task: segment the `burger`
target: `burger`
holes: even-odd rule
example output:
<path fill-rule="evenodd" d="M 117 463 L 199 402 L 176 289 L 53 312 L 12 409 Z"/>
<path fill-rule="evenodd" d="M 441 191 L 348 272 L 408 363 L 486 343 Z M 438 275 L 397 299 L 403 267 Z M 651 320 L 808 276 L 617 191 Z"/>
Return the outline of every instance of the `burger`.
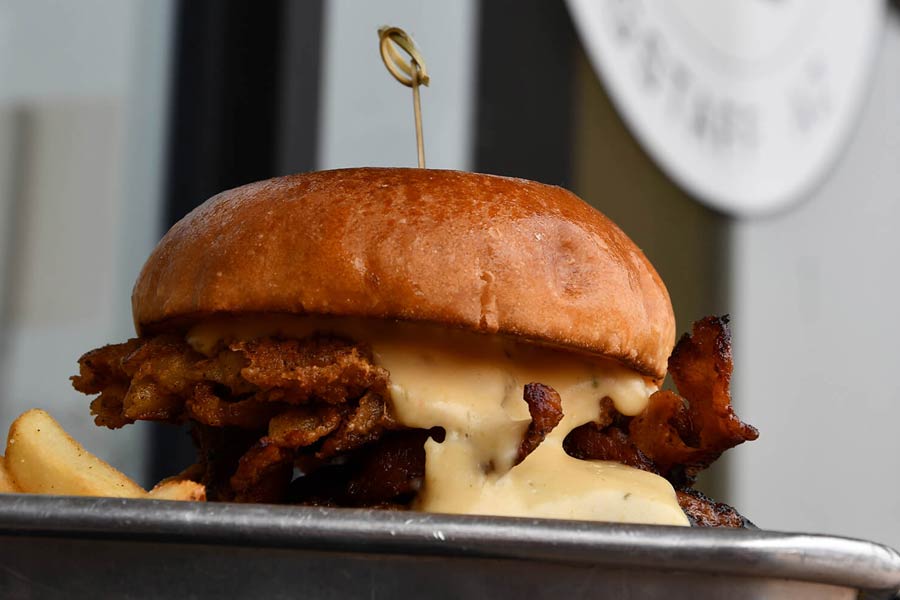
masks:
<path fill-rule="evenodd" d="M 745 526 L 739 513 L 692 490 L 695 477 L 724 451 L 758 434 L 733 414 L 728 391 L 732 367 L 727 318 L 703 318 L 675 345 L 675 319 L 666 286 L 639 248 L 610 220 L 567 190 L 525 180 L 444 170 L 362 168 L 300 174 L 246 185 L 212 197 L 171 228 L 147 260 L 133 289 L 132 304 L 137 338 L 85 353 L 73 385 L 90 396 L 96 424 L 114 429 L 139 420 L 189 425 L 199 458 L 183 475 L 205 484 L 210 500 L 403 509 L 435 512 L 682 525 Z M 668 372 L 676 389 L 661 388 Z"/>

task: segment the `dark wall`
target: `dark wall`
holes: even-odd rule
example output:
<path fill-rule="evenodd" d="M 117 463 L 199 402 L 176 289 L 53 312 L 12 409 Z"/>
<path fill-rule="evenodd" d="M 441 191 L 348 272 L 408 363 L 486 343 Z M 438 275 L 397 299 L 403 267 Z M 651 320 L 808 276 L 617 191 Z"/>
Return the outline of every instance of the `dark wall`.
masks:
<path fill-rule="evenodd" d="M 532 179 L 546 183 L 572 187 L 572 152 L 574 72 L 578 41 L 565 4 L 560 0 L 491 0 L 481 2 L 480 9 L 475 165 L 477 171 Z"/>

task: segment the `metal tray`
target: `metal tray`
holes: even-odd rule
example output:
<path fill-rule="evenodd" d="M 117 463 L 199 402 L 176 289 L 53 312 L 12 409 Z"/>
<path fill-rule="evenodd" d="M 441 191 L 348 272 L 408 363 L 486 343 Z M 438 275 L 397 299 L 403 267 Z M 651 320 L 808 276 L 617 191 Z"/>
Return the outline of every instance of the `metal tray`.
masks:
<path fill-rule="evenodd" d="M 543 520 L 472 517 L 384 511 L 14 495 L 0 496 L 0 597 L 7 598 L 350 598 L 670 598 L 894 598 L 900 588 L 900 554 L 875 543 L 837 537 L 752 530 L 716 530 Z"/>

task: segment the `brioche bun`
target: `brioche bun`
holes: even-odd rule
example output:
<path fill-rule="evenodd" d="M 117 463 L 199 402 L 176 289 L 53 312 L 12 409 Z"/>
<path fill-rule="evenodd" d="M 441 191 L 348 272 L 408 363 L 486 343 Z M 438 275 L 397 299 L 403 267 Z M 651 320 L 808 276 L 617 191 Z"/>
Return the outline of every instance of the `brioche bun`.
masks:
<path fill-rule="evenodd" d="M 573 194 L 561 188 L 519 179 L 441 170 L 385 168 L 360 168 L 300 174 L 259 182 L 223 192 L 205 202 L 171 228 L 148 259 L 134 287 L 132 302 L 137 333 L 152 333 L 180 327 L 214 316 L 270 313 L 359 317 L 432 323 L 484 333 L 506 335 L 616 360 L 650 377 L 662 378 L 674 342 L 675 322 L 667 289 L 647 258 L 615 224 Z"/>

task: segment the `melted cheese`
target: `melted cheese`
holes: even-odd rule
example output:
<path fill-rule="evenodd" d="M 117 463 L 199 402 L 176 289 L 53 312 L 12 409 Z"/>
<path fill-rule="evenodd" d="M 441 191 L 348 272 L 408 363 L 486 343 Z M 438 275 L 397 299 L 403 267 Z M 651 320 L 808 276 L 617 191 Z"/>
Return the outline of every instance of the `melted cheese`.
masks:
<path fill-rule="evenodd" d="M 600 399 L 608 396 L 623 415 L 640 414 L 655 386 L 639 375 L 611 362 L 587 360 L 569 353 L 517 343 L 510 340 L 420 325 L 346 319 L 303 318 L 289 316 L 208 321 L 190 330 L 187 341 L 198 351 L 211 355 L 223 341 L 273 335 L 297 338 L 316 332 L 336 333 L 371 344 L 376 362 L 390 372 L 392 404 L 396 417 L 405 426 L 419 428 L 443 427 L 447 434 L 443 442 L 427 441 L 425 480 L 416 502 L 416 509 L 432 512 L 560 518 L 677 525 L 689 524 L 668 481 L 656 475 L 613 462 L 578 460 L 566 454 L 561 444 L 571 430 L 598 417 Z M 528 382 L 542 382 L 559 392 L 565 418 L 523 462 L 513 467 L 516 451 L 531 419 L 522 392 Z"/>

